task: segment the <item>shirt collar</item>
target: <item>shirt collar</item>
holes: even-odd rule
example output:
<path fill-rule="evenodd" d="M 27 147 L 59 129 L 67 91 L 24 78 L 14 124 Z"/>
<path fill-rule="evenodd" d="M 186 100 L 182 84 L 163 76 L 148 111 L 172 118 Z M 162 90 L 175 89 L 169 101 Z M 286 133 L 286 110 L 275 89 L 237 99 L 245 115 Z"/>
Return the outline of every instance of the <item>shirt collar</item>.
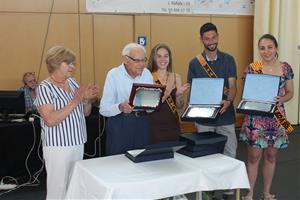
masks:
<path fill-rule="evenodd" d="M 217 53 L 214 59 L 209 59 L 209 58 L 206 54 L 204 50 L 202 54 L 202 55 L 206 57 L 204 58 L 208 61 L 217 61 L 219 53 L 219 50 L 217 50 Z"/>
<path fill-rule="evenodd" d="M 141 77 L 144 72 L 144 70 L 141 75 L 139 75 L 134 78 L 128 74 L 128 73 L 124 64 L 125 63 L 122 63 L 121 68 L 124 74 L 129 78 L 135 80 Z"/>
<path fill-rule="evenodd" d="M 216 54 L 215 58 L 211 59 L 205 54 L 206 60 L 209 61 L 216 61 L 218 57 L 218 54 Z"/>

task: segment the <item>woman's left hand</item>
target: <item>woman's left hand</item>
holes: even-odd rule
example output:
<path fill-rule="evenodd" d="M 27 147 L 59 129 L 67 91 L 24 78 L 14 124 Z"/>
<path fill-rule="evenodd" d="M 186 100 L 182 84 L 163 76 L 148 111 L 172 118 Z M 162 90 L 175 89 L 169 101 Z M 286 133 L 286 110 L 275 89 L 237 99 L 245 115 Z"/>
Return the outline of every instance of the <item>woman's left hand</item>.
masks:
<path fill-rule="evenodd" d="M 89 86 L 84 86 L 84 94 L 83 96 L 84 100 L 89 100 L 97 96 L 98 91 L 98 87 L 95 85 L 87 85 Z"/>
<path fill-rule="evenodd" d="M 190 87 L 190 84 L 188 83 L 185 84 L 179 87 L 177 87 L 176 96 L 180 96 L 184 94 Z"/>
<path fill-rule="evenodd" d="M 278 102 L 283 103 L 284 103 L 284 101 L 283 96 L 277 96 L 273 99 L 278 103 Z"/>

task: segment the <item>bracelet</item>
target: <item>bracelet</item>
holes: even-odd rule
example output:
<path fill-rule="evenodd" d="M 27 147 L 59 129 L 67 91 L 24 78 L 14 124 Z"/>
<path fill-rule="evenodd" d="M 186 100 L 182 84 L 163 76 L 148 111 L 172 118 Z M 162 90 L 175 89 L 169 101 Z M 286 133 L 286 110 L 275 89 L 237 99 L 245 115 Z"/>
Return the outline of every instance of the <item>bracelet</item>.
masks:
<path fill-rule="evenodd" d="M 179 104 L 183 104 L 184 103 L 184 99 L 182 95 L 178 96 L 176 99 L 176 103 Z"/>

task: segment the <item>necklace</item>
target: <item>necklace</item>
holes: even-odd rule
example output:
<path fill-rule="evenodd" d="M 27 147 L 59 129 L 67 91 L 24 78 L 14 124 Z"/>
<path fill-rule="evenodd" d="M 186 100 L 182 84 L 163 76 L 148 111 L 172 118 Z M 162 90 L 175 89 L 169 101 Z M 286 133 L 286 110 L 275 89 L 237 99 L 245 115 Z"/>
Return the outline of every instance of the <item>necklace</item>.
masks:
<path fill-rule="evenodd" d="M 54 78 L 51 76 L 50 75 L 50 79 L 53 84 L 62 89 L 68 92 L 69 90 L 68 84 L 67 86 L 66 84 L 66 80 L 64 81 L 59 81 Z"/>
<path fill-rule="evenodd" d="M 157 73 L 160 80 L 163 85 L 167 85 L 169 77 L 169 72 L 164 73 L 166 74 L 161 74 Z"/>
<path fill-rule="evenodd" d="M 275 71 L 275 70 L 277 66 L 278 64 L 279 66 L 279 61 L 275 58 L 271 61 L 267 62 L 263 61 L 264 67 L 265 70 L 270 72 Z"/>
<path fill-rule="evenodd" d="M 50 79 L 55 83 L 61 85 L 65 85 L 66 81 L 59 81 L 54 78 L 51 76 L 50 75 Z"/>
<path fill-rule="evenodd" d="M 271 66 L 267 66 L 264 68 L 268 71 L 273 71 L 273 67 Z"/>

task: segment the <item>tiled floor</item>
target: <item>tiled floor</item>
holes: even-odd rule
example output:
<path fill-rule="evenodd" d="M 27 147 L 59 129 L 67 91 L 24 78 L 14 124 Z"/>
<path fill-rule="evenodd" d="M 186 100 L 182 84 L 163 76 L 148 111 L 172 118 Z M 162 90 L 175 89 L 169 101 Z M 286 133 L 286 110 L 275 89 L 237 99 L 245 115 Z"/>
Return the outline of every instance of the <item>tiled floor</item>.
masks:
<path fill-rule="evenodd" d="M 290 144 L 288 148 L 284 150 L 279 151 L 277 162 L 277 166 L 273 183 L 272 189 L 272 193 L 276 194 L 278 200 L 300 200 L 300 126 L 297 126 L 295 132 L 290 135 Z M 34 200 L 45 199 L 45 177 L 44 174 L 41 178 L 41 185 L 36 187 L 23 187 L 5 194 L 1 195 L 2 191 L 0 191 L 0 200 Z M 246 159 L 246 144 L 239 142 L 238 153 L 238 159 L 245 161 Z M 261 193 L 262 185 L 262 180 L 260 172 L 257 182 L 255 190 L 255 194 L 254 199 L 259 199 Z M 195 195 L 190 193 L 188 196 L 189 199 L 194 199 Z M 245 191 L 241 191 L 241 195 L 245 193 Z"/>

